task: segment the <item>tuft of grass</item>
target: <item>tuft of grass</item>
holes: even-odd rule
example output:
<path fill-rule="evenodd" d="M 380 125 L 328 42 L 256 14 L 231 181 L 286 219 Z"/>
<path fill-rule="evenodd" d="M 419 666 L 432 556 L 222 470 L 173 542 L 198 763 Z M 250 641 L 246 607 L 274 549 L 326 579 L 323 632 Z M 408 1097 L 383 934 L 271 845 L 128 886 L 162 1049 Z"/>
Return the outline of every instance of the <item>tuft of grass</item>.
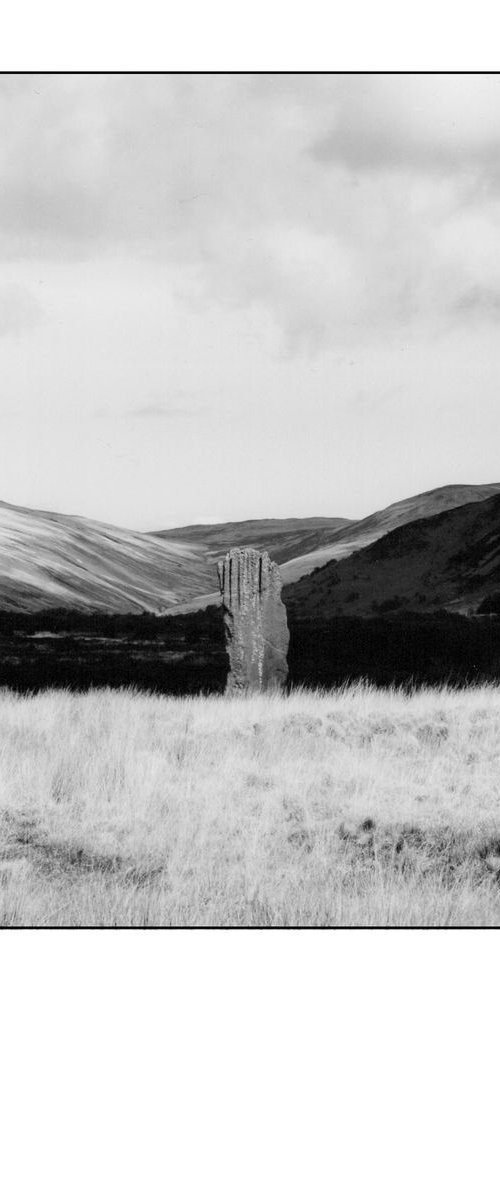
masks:
<path fill-rule="evenodd" d="M 500 688 L 424 689 L 409 693 L 357 684 L 331 692 L 297 690 L 288 695 L 171 698 L 125 691 L 98 690 L 81 695 L 54 691 L 27 697 L 0 690 L 0 923 L 5 926 L 81 925 L 92 926 L 202 926 L 496 925 L 500 924 Z"/>

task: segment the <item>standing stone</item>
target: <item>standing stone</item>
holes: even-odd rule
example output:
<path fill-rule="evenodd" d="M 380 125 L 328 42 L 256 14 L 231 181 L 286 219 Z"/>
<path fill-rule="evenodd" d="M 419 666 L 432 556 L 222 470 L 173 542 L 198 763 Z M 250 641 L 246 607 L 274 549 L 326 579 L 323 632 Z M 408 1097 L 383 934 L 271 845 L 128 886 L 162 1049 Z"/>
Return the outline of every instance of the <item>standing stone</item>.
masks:
<path fill-rule="evenodd" d="M 281 579 L 279 569 L 266 552 L 262 553 L 252 548 L 238 548 L 230 551 L 218 563 L 218 576 L 224 611 L 227 650 L 230 662 L 226 693 L 280 689 L 285 685 L 288 673 L 287 654 L 289 639 L 286 609 L 281 600 Z"/>

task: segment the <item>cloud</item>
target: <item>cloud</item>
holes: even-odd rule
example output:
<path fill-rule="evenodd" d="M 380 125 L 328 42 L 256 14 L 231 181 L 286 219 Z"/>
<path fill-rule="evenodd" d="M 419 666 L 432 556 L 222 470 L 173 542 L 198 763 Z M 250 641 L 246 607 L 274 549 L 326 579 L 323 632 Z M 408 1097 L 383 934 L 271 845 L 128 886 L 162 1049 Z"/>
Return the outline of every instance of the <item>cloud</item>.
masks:
<path fill-rule="evenodd" d="M 142 259 L 185 278 L 176 301 L 208 312 L 216 304 L 230 311 L 255 310 L 267 321 L 287 355 L 315 355 L 353 341 L 390 336 L 408 322 L 421 329 L 451 313 L 463 321 L 468 308 L 460 300 L 481 286 L 500 286 L 491 267 L 485 281 L 473 252 L 478 237 L 485 263 L 496 258 L 500 192 L 500 76 L 219 75 L 211 76 L 140 75 L 40 76 L 11 77 L 0 93 L 0 254 L 5 259 Z M 450 236 L 464 210 L 475 215 L 466 239 Z M 142 417 L 177 419 L 181 411 L 145 408 Z M 475 304 L 475 320 L 487 315 L 488 305 Z"/>
<path fill-rule="evenodd" d="M 0 337 L 10 335 L 16 335 L 31 331 L 40 324 L 44 316 L 43 310 L 38 302 L 28 289 L 20 285 L 12 284 L 0 286 Z"/>
<path fill-rule="evenodd" d="M 497 320 L 500 316 L 500 287 L 496 289 L 486 286 L 476 285 L 470 287 L 457 298 L 453 306 L 453 311 L 457 314 L 466 318 L 474 317 L 492 319 Z"/>
<path fill-rule="evenodd" d="M 0 165 L 3 181 L 0 197 L 0 236 L 4 257 L 36 257 L 66 255 L 97 241 L 106 229 L 105 140 L 106 115 L 99 105 L 99 83 L 97 78 L 95 88 L 83 88 L 70 77 L 25 75 L 21 77 L 12 76 L 7 87 L 0 92 Z"/>
<path fill-rule="evenodd" d="M 318 162 L 337 164 L 355 171 L 407 171 L 443 175 L 467 172 L 484 173 L 499 182 L 498 156 L 500 149 L 500 77 L 496 75 L 447 75 L 427 76 L 411 75 L 345 76 L 329 131 L 311 144 L 310 153 Z"/>

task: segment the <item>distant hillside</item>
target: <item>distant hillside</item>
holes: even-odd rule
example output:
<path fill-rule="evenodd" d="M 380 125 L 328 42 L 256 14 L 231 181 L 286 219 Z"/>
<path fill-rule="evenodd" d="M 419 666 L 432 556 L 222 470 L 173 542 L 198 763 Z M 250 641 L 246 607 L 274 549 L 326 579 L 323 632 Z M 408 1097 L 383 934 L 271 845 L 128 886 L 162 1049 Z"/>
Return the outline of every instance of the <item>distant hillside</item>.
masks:
<path fill-rule="evenodd" d="M 400 526 L 343 561 L 331 562 L 314 573 L 283 589 L 283 597 L 290 611 L 297 617 L 326 619 L 339 614 L 364 616 L 405 610 L 428 611 L 444 608 L 458 612 L 475 612 L 484 598 L 500 590 L 500 494 L 486 500 L 456 507 L 440 514 Z"/>
<path fill-rule="evenodd" d="M 358 521 L 349 523 L 345 530 L 340 530 L 330 538 L 324 537 L 312 551 L 288 561 L 282 575 L 284 583 L 291 583 L 333 559 L 340 560 L 371 544 L 391 530 L 407 523 L 474 502 L 481 502 L 500 492 L 500 483 L 482 485 L 450 485 L 434 489 L 397 502 Z"/>
<path fill-rule="evenodd" d="M 30 612 L 38 609 L 55 608 L 120 612 L 145 611 L 160 612 L 207 589 L 213 582 L 211 570 L 203 547 L 160 539 L 77 517 L 30 510 L 0 503 L 0 608 Z"/>
<path fill-rule="evenodd" d="M 500 483 L 482 486 L 464 485 L 440 488 L 399 502 L 360 521 L 321 517 L 259 520 L 213 525 L 195 525 L 152 533 L 139 533 L 74 516 L 37 511 L 0 503 L 0 608 L 28 612 L 48 608 L 65 608 L 86 611 L 124 612 L 182 610 L 193 611 L 219 602 L 215 561 L 231 547 L 246 545 L 268 550 L 272 558 L 280 563 L 284 585 L 292 583 L 326 561 L 342 560 L 384 537 L 389 531 L 417 519 L 472 503 L 473 509 L 500 492 Z"/>
<path fill-rule="evenodd" d="M 209 560 L 215 565 L 218 558 L 232 548 L 239 546 L 250 546 L 260 550 L 267 550 L 273 560 L 281 564 L 298 557 L 308 555 L 325 542 L 330 543 L 333 536 L 348 528 L 353 523 L 344 518 L 311 517 L 302 519 L 261 519 L 210 525 L 193 525 L 154 532 L 154 536 L 171 540 L 180 540 L 185 543 L 202 543 L 207 547 Z"/>
<path fill-rule="evenodd" d="M 428 491 L 395 503 L 359 521 L 351 521 L 342 519 L 312 518 L 301 521 L 256 521 L 222 525 L 198 525 L 165 531 L 157 536 L 181 537 L 202 541 L 210 547 L 209 556 L 213 566 L 211 589 L 183 603 L 183 611 L 193 611 L 219 602 L 219 594 L 214 584 L 216 559 L 233 546 L 250 545 L 267 550 L 281 565 L 281 577 L 285 586 L 293 583 L 334 559 L 342 560 L 377 541 L 390 531 L 413 521 L 472 503 L 480 503 L 500 492 L 500 483 L 482 485 L 450 485 Z M 300 542 L 302 553 L 297 556 L 294 549 Z"/>

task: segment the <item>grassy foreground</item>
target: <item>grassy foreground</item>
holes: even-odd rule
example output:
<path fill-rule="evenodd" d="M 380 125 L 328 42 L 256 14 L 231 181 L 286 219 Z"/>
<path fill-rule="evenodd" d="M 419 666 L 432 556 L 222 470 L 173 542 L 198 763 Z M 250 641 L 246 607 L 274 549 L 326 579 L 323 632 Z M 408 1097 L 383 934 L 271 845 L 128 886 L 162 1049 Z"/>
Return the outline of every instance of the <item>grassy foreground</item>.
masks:
<path fill-rule="evenodd" d="M 80 694 L 49 692 L 27 697 L 0 691 L 0 925 L 48 925 L 500 925 L 500 687 L 480 687 L 464 691 L 422 690 L 411 695 L 356 685 L 336 692 L 295 692 L 290 695 L 234 699 L 219 697 L 182 699 L 104 690 Z"/>

